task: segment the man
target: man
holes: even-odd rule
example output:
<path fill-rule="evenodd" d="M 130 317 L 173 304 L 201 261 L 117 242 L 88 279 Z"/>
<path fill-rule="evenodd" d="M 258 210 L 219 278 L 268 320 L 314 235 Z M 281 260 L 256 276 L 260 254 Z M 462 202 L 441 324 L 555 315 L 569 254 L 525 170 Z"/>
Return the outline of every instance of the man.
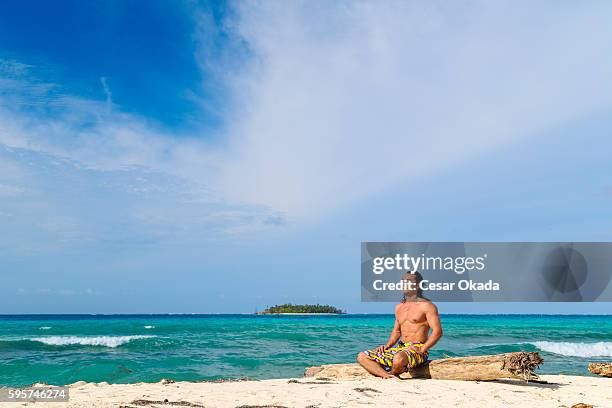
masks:
<path fill-rule="evenodd" d="M 358 363 L 373 375 L 384 378 L 391 378 L 425 363 L 428 357 L 429 351 L 443 335 L 439 314 L 436 306 L 430 301 L 422 296 L 422 292 L 420 288 L 420 283 L 423 279 L 420 272 L 407 272 L 402 279 L 405 283 L 407 288 L 404 292 L 402 302 L 395 306 L 395 323 L 388 342 L 374 349 L 360 352 L 357 358 Z"/>

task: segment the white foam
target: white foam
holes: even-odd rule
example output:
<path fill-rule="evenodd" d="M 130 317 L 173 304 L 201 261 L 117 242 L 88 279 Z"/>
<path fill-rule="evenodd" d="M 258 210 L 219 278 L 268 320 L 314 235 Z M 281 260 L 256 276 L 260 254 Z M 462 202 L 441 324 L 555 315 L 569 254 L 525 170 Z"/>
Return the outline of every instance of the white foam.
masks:
<path fill-rule="evenodd" d="M 52 328 L 49 326 L 43 326 L 38 328 L 40 329 L 38 330 L 48 330 Z"/>
<path fill-rule="evenodd" d="M 156 327 L 151 325 L 147 325 L 143 327 L 146 329 L 152 329 Z"/>
<path fill-rule="evenodd" d="M 114 348 L 127 343 L 133 340 L 155 337 L 156 336 L 135 335 L 131 336 L 103 336 L 91 337 L 69 336 L 54 336 L 30 338 L 30 341 L 40 342 L 49 345 L 61 346 L 66 345 L 78 345 L 101 346 Z"/>
<path fill-rule="evenodd" d="M 594 343 L 570 342 L 557 342 L 542 341 L 530 343 L 543 351 L 566 356 L 587 357 L 612 357 L 612 342 L 598 342 Z"/>

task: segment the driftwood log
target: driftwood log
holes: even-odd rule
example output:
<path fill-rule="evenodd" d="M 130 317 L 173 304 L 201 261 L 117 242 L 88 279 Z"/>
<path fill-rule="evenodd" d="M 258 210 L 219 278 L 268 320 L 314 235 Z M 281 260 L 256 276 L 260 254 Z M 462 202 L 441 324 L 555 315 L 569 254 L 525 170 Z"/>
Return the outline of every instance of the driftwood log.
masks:
<path fill-rule="evenodd" d="M 401 378 L 423 378 L 472 381 L 477 380 L 485 381 L 506 378 L 516 378 L 526 380 L 536 379 L 537 375 L 533 371 L 544 361 L 537 352 L 516 352 L 494 355 L 476 356 L 433 360 L 420 367 L 418 367 L 400 375 Z M 304 376 L 309 377 L 343 379 L 358 379 L 367 378 L 372 376 L 358 364 L 333 364 L 306 368 Z"/>
<path fill-rule="evenodd" d="M 589 363 L 588 366 L 588 370 L 592 373 L 607 377 L 612 377 L 612 362 L 602 362 L 598 363 Z"/>

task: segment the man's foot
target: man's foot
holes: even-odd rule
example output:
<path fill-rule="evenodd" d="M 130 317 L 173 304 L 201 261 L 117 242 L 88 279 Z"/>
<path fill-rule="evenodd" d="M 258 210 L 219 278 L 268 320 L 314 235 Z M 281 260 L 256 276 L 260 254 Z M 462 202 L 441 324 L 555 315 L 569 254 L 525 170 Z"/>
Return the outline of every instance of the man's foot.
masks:
<path fill-rule="evenodd" d="M 378 377 L 385 379 L 393 377 L 393 375 L 383 369 L 381 365 L 374 361 L 368 358 L 365 354 L 366 353 L 360 352 L 357 358 L 357 362 L 370 373 Z"/>

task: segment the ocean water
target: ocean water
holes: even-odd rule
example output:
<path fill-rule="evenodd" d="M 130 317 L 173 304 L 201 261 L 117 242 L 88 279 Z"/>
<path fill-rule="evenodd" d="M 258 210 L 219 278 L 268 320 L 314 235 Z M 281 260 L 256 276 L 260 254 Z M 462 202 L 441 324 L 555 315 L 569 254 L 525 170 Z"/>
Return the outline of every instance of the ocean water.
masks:
<path fill-rule="evenodd" d="M 256 379 L 300 377 L 307 366 L 324 364 L 353 362 L 358 351 L 385 343 L 393 324 L 392 315 L 293 316 L 219 315 L 72 315 L 46 316 L 0 316 L 0 385 L 23 386 L 38 382 L 61 385 L 81 380 L 112 383 L 153 382 L 166 378 L 177 380 L 208 380 L 245 377 Z M 546 361 L 538 373 L 588 375 L 587 361 L 611 360 L 612 354 L 612 316 L 466 315 L 442 315 L 444 337 L 432 351 L 430 357 L 477 355 L 519 351 L 539 351 Z"/>

